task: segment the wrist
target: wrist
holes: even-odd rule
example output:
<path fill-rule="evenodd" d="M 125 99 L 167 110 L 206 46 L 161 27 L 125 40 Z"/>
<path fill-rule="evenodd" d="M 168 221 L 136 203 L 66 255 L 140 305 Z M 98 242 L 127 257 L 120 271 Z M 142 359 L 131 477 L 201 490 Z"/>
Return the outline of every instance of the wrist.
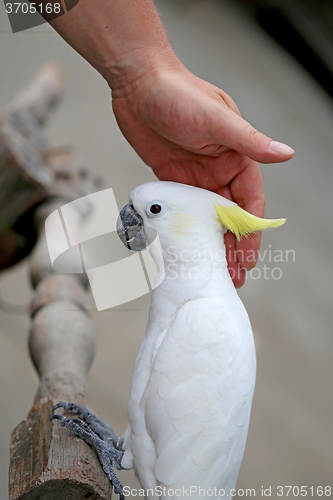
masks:
<path fill-rule="evenodd" d="M 140 83 L 148 78 L 158 74 L 161 71 L 171 69 L 178 69 L 183 66 L 175 54 L 167 39 L 164 43 L 160 43 L 154 47 L 135 48 L 124 53 L 117 57 L 110 65 L 106 65 L 100 72 L 107 82 L 112 91 L 113 97 L 124 97 L 130 95 L 140 84 Z"/>

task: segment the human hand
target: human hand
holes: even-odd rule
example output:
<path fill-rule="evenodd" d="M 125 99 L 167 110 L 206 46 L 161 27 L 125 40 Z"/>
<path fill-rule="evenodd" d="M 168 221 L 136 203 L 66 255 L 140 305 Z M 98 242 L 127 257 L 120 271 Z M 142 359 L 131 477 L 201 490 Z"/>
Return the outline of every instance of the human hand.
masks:
<path fill-rule="evenodd" d="M 234 101 L 223 91 L 191 74 L 181 63 L 178 62 L 171 67 L 156 68 L 127 86 L 119 87 L 112 92 L 113 108 L 119 127 L 126 138 L 146 164 L 150 166 L 160 180 L 169 180 L 192 185 L 213 191 L 239 204 L 242 208 L 259 217 L 263 217 L 265 203 L 261 173 L 257 162 L 267 163 L 282 162 L 290 159 L 294 153 L 292 149 L 282 143 L 277 143 L 256 130 L 242 118 Z M 230 233 L 226 233 L 225 240 L 229 272 L 236 287 L 242 286 L 245 282 L 246 270 L 250 270 L 255 266 L 260 246 L 261 232 L 239 241 Z"/>

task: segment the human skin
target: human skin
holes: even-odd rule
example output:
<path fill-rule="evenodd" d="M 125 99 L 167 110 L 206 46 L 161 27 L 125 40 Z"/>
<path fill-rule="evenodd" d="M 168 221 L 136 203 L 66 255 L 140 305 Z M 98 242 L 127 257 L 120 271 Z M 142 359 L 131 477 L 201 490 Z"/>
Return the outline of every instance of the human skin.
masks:
<path fill-rule="evenodd" d="M 227 93 L 190 73 L 177 57 L 171 47 L 152 0 L 80 0 L 75 8 L 50 23 L 57 32 L 103 76 L 111 88 L 113 111 L 122 133 L 146 164 L 150 166 L 160 180 L 169 180 L 193 185 L 216 192 L 238 203 L 242 208 L 259 217 L 263 217 L 265 203 L 262 179 L 258 163 L 272 163 L 288 161 L 295 153 L 291 148 L 275 141 L 256 130 L 242 118 L 236 104 Z M 238 241 L 228 232 L 225 237 L 229 271 L 236 287 L 242 286 L 245 280 L 246 272 L 254 267 L 260 246 L 261 232 Z"/>

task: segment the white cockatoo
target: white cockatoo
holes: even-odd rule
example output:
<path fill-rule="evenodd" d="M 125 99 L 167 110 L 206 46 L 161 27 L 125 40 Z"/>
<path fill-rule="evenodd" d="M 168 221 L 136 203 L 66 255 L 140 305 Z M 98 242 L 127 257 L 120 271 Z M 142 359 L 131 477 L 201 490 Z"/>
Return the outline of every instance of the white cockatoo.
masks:
<path fill-rule="evenodd" d="M 71 420 L 61 415 L 53 415 L 92 445 L 104 439 L 106 450 L 104 456 L 98 451 L 104 469 L 123 498 L 126 493 L 111 468 L 105 467 L 105 455 L 118 468 L 134 468 L 148 500 L 186 498 L 230 498 L 233 494 L 243 455 L 247 436 L 256 374 L 256 360 L 254 342 L 249 318 L 229 276 L 225 252 L 224 235 L 229 229 L 239 239 L 257 231 L 282 225 L 285 219 L 267 220 L 258 218 L 246 212 L 234 203 L 212 192 L 186 185 L 170 182 L 151 182 L 135 188 L 131 193 L 129 202 L 120 213 L 118 233 L 126 245 L 133 250 L 149 249 L 164 279 L 152 292 L 148 323 L 135 363 L 128 404 L 128 427 L 123 437 L 118 439 L 112 430 L 83 408 L 66 402 L 55 406 L 80 414 L 81 420 Z M 157 233 L 163 257 L 158 252 L 155 237 Z"/>

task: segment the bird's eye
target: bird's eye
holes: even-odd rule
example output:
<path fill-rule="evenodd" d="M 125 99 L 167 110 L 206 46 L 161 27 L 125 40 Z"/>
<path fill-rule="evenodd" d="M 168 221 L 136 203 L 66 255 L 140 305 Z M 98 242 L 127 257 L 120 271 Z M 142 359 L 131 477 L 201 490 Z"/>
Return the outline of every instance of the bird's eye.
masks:
<path fill-rule="evenodd" d="M 162 209 L 161 205 L 157 204 L 154 204 L 150 206 L 150 213 L 154 215 L 156 215 L 160 213 Z"/>
<path fill-rule="evenodd" d="M 165 203 L 157 199 L 153 199 L 148 202 L 145 208 L 145 209 L 147 216 L 151 218 L 158 217 L 165 212 Z"/>

